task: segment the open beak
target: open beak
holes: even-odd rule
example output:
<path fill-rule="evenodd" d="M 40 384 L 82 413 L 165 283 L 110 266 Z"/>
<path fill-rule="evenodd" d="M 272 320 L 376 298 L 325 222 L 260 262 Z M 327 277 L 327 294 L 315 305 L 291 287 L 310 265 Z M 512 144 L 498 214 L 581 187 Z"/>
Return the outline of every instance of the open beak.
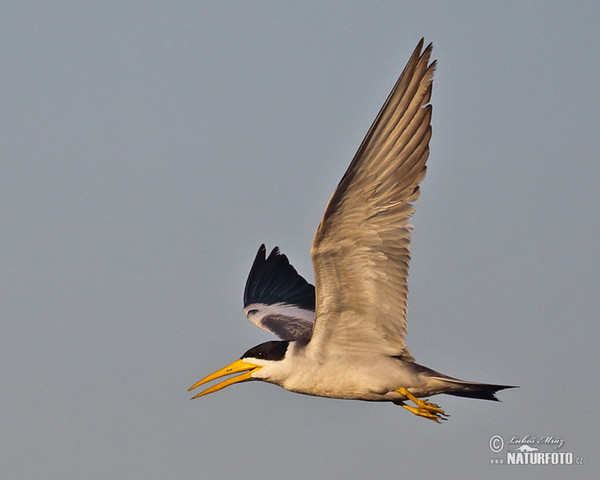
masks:
<path fill-rule="evenodd" d="M 218 391 L 232 384 L 250 380 L 252 374 L 263 367 L 251 363 L 245 362 L 240 359 L 225 367 L 209 375 L 198 382 L 188 389 L 189 392 L 199 386 L 221 377 L 240 372 L 247 372 L 240 375 L 230 378 L 215 385 L 201 392 L 193 397 L 191 398 L 193 399 Z"/>

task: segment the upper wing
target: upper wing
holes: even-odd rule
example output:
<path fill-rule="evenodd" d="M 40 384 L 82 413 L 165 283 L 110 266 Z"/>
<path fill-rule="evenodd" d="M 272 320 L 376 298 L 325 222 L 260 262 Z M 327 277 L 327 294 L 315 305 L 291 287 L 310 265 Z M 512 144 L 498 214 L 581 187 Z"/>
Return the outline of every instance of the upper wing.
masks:
<path fill-rule="evenodd" d="M 418 199 L 420 182 L 425 174 L 431 131 L 430 123 L 432 108 L 429 104 L 435 61 L 429 64 L 432 48 L 431 44 L 421 53 L 424 44 L 421 40 L 358 150 L 353 160 L 329 202 L 314 238 L 311 252 L 315 274 L 317 302 L 317 319 L 311 343 L 312 348 L 331 351 L 338 349 L 356 352 L 380 352 L 412 359 L 405 345 L 410 233 L 409 217 L 415 211 L 412 203 Z"/>
<path fill-rule="evenodd" d="M 283 340 L 301 340 L 308 341 L 311 337 L 315 319 L 315 291 L 314 286 L 308 283 L 290 264 L 286 256 L 280 253 L 278 247 L 274 248 L 267 258 L 265 245 L 261 245 L 258 251 L 247 280 L 244 292 L 244 313 L 250 321 L 258 326 L 271 332 Z"/>

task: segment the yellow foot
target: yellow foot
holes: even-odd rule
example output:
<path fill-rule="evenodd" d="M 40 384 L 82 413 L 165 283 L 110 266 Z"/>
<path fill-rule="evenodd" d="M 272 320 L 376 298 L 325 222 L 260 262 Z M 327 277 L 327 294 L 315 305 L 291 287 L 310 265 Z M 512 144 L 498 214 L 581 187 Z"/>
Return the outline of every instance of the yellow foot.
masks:
<path fill-rule="evenodd" d="M 448 415 L 436 404 L 432 403 L 427 400 L 422 400 L 417 398 L 404 388 L 401 388 L 396 391 L 415 403 L 418 407 L 413 407 L 408 405 L 402 404 L 402 406 L 416 415 L 424 417 L 440 423 L 440 420 L 447 420 Z"/>

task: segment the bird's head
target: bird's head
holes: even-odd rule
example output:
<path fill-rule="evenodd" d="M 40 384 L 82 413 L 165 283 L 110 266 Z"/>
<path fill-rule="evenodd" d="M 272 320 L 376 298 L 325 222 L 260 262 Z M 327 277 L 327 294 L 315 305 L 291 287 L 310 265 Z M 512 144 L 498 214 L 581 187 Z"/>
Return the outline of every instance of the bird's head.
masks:
<path fill-rule="evenodd" d="M 188 389 L 190 391 L 213 380 L 236 373 L 245 372 L 240 375 L 229 378 L 201 392 L 193 397 L 193 399 L 215 392 L 235 383 L 245 382 L 251 380 L 268 380 L 270 375 L 266 374 L 275 365 L 284 359 L 290 342 L 286 341 L 269 341 L 254 347 L 250 349 L 242 355 L 240 359 L 221 369 L 207 376 Z M 264 368 L 263 372 L 257 373 Z"/>

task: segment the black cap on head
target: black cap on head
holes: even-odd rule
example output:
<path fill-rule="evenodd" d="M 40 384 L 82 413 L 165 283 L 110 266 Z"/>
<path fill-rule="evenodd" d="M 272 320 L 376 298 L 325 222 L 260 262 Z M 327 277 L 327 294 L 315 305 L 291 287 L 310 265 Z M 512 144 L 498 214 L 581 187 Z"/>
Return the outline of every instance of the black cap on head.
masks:
<path fill-rule="evenodd" d="M 283 359 L 287 350 L 289 343 L 288 341 L 270 341 L 261 344 L 250 349 L 242 355 L 241 359 L 251 358 L 276 361 Z"/>

